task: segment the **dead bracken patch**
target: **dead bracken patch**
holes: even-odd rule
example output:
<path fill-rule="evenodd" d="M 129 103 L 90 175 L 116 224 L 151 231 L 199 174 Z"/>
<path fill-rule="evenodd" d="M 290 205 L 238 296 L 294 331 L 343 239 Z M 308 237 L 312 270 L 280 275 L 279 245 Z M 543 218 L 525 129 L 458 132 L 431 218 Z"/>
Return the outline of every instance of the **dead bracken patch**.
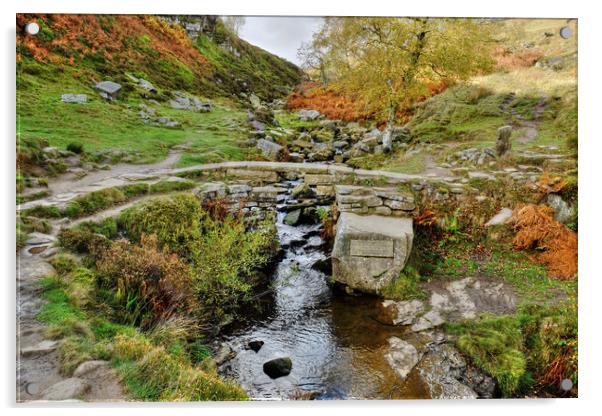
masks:
<path fill-rule="evenodd" d="M 559 279 L 572 279 L 576 277 L 578 269 L 578 243 L 577 234 L 569 229 L 561 223 L 553 219 L 553 209 L 545 206 L 529 204 L 516 208 L 512 218 L 512 223 L 516 234 L 512 244 L 519 250 L 534 249 L 543 251 L 538 258 L 546 267 L 550 275 Z"/>

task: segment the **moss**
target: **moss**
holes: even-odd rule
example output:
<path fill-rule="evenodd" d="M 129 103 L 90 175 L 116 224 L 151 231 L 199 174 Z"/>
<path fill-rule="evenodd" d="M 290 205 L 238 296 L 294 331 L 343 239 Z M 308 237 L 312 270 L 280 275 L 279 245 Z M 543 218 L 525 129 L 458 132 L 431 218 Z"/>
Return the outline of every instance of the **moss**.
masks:
<path fill-rule="evenodd" d="M 381 294 L 384 297 L 388 299 L 398 300 L 419 299 L 423 299 L 427 297 L 427 293 L 419 287 L 420 275 L 416 269 L 410 265 L 406 265 L 404 269 L 400 274 L 400 276 L 393 280 L 389 285 L 382 289 Z"/>

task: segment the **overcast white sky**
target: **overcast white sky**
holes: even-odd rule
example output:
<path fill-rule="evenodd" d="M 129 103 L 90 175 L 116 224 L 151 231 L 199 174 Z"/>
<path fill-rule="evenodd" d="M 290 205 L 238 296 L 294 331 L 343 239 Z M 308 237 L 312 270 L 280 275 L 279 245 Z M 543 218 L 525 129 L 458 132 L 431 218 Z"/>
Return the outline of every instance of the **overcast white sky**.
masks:
<path fill-rule="evenodd" d="M 261 17 L 246 17 L 246 21 L 244 25 L 240 30 L 239 36 L 247 41 L 268 51 L 284 58 L 296 64 L 300 64 L 297 59 L 297 50 L 301 45 L 301 43 L 311 40 L 313 32 L 318 28 L 322 18 L 318 17 Z"/>

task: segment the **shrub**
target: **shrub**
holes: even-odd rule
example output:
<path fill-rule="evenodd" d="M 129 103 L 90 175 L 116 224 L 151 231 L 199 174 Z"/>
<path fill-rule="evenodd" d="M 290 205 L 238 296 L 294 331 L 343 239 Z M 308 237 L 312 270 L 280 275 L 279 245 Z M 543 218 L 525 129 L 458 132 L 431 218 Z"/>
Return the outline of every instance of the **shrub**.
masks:
<path fill-rule="evenodd" d="M 60 229 L 58 236 L 58 241 L 60 246 L 78 253 L 86 253 L 90 254 L 94 257 L 98 257 L 110 245 L 110 241 L 105 236 L 91 232 L 92 231 L 73 229 Z"/>
<path fill-rule="evenodd" d="M 97 191 L 76 198 L 67 205 L 64 212 L 67 217 L 78 217 L 96 212 L 107 208 L 119 203 L 123 202 L 127 199 L 125 194 L 120 190 L 116 188 L 109 188 Z"/>
<path fill-rule="evenodd" d="M 201 234 L 201 220 L 202 212 L 199 202 L 193 195 L 178 194 L 172 196 L 158 198 L 143 202 L 123 211 L 119 218 L 119 223 L 125 230 L 131 240 L 139 242 L 142 234 L 152 234 L 156 235 L 159 246 L 167 246 L 172 251 L 181 256 L 189 257 L 191 243 L 199 239 Z"/>
<path fill-rule="evenodd" d="M 115 219 L 110 217 L 99 222 L 89 221 L 85 221 L 78 224 L 75 228 L 79 230 L 86 231 L 97 234 L 100 234 L 110 239 L 117 237 L 118 233 L 118 228 L 117 223 Z"/>
<path fill-rule="evenodd" d="M 194 246 L 191 256 L 193 266 L 193 277 L 195 289 L 204 307 L 208 309 L 213 317 L 223 321 L 228 319 L 230 314 L 236 311 L 237 307 L 250 299 L 252 289 L 257 282 L 252 273 L 266 264 L 271 257 L 275 242 L 275 232 L 273 224 L 266 222 L 262 223 L 253 231 L 247 231 L 242 219 L 228 217 L 222 221 L 216 220 L 206 215 L 202 223 L 203 235 Z"/>
<path fill-rule="evenodd" d="M 578 268 L 578 243 L 577 234 L 553 219 L 553 209 L 545 206 L 529 204 L 517 208 L 513 214 L 512 223 L 516 233 L 513 243 L 517 249 L 538 249 L 544 251 L 539 256 L 540 261 L 545 264 L 548 271 L 552 276 L 561 279 L 571 279 L 576 276 Z"/>
<path fill-rule="evenodd" d="M 122 323 L 148 328 L 162 320 L 166 320 L 179 313 L 191 313 L 195 306 L 192 289 L 189 267 L 176 256 L 158 248 L 156 236 L 148 237 L 142 234 L 140 245 L 135 245 L 123 240 L 112 243 L 97 262 L 97 267 L 100 274 L 99 279 L 100 286 L 111 290 L 112 296 L 111 300 L 116 310 L 115 317 Z"/>
<path fill-rule="evenodd" d="M 61 218 L 61 213 L 58 207 L 54 206 L 46 205 L 39 205 L 22 211 L 23 215 L 36 217 L 43 218 Z"/>
<path fill-rule="evenodd" d="M 66 151 L 67 150 L 76 154 L 80 154 L 83 153 L 84 149 L 83 144 L 74 142 L 70 142 L 66 147 Z"/>

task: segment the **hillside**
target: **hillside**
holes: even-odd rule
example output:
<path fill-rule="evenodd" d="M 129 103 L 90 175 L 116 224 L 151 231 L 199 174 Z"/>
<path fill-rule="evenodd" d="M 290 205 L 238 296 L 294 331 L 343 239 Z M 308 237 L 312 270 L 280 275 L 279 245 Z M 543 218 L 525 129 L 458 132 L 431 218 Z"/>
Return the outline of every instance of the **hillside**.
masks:
<path fill-rule="evenodd" d="M 300 71 L 296 66 L 244 41 L 226 29 L 221 20 L 214 16 L 45 15 L 17 15 L 17 103 L 19 146 L 24 168 L 36 164 L 36 149 L 52 145 L 64 150 L 70 142 L 81 146 L 88 152 L 109 152 L 109 155 L 97 153 L 91 157 L 92 162 L 123 159 L 140 163 L 162 159 L 173 145 L 186 143 L 189 156 L 183 155 L 182 164 L 245 158 L 248 152 L 239 145 L 245 136 L 248 98 L 252 93 L 266 102 L 283 96 L 299 81 Z M 102 81 L 112 81 L 122 86 L 118 99 L 110 102 L 102 98 L 93 86 Z M 204 101 L 212 105 L 212 112 L 199 112 L 197 108 L 175 108 L 170 102 L 175 99 Z M 63 94 L 86 94 L 87 102 L 83 105 L 60 101 Z M 35 20 L 40 26 L 40 32 L 35 37 L 24 34 L 24 24 Z M 65 167 L 58 164 L 49 171 L 64 171 Z"/>

